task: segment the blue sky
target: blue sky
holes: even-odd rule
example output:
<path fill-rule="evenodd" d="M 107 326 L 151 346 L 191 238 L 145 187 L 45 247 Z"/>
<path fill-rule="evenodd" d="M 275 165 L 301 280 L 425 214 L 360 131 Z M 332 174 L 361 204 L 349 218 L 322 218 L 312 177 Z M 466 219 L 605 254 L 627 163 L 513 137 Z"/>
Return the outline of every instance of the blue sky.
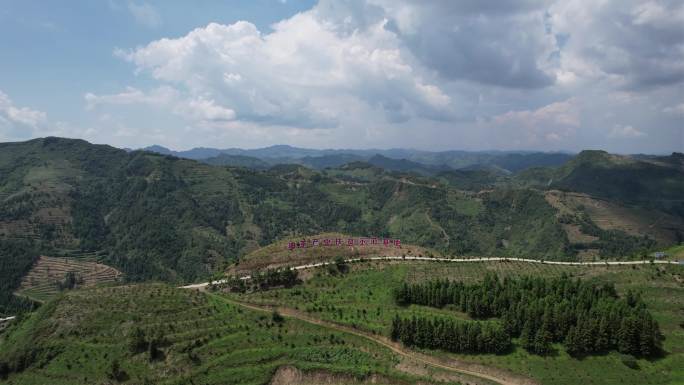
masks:
<path fill-rule="evenodd" d="M 181 36 L 193 29 L 214 22 L 228 24 L 241 20 L 249 20 L 263 30 L 268 30 L 271 24 L 312 6 L 312 1 L 297 1 L 283 2 L 275 0 L 235 1 L 202 1 L 192 4 L 186 1 L 157 1 L 135 2 L 111 0 L 75 0 L 64 3 L 30 0 L 13 1 L 1 0 L 0 5 L 0 45 L 3 49 L 0 65 L 0 90 L 9 95 L 19 104 L 45 111 L 54 119 L 68 121 L 76 117 L 83 118 L 83 95 L 87 92 L 105 93 L 114 92 L 131 85 L 142 86 L 149 85 L 149 79 L 135 75 L 129 64 L 114 57 L 114 49 L 134 47 L 165 37 Z M 135 13 L 135 7 L 152 10 Z"/>
<path fill-rule="evenodd" d="M 225 147 L 257 147 L 278 144 L 323 148 L 409 147 L 431 149 L 578 151 L 589 147 L 624 153 L 684 151 L 684 6 L 680 1 L 585 0 L 439 1 L 398 0 L 242 1 L 64 1 L 0 1 L 0 142 L 50 135 L 84 138 L 93 142 L 135 148 L 156 143 L 180 150 L 196 146 Z"/>

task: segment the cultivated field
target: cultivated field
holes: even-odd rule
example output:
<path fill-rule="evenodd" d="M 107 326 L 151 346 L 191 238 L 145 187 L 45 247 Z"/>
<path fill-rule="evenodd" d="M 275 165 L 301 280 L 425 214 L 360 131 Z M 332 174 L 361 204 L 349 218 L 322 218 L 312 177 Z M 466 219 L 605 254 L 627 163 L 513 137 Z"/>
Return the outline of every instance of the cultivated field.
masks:
<path fill-rule="evenodd" d="M 276 316 L 270 312 L 254 311 L 230 303 L 219 296 L 156 284 L 148 284 L 75 290 L 42 307 L 25 322 L 10 328 L 6 337 L 0 339 L 0 360 L 13 365 L 17 360 L 34 359 L 36 367 L 18 374 L 11 374 L 7 383 L 16 385 L 31 384 L 107 384 L 112 383 L 181 385 L 186 384 L 268 384 L 274 376 L 274 384 L 319 384 L 318 380 L 352 380 L 360 384 L 367 379 L 382 379 L 385 384 L 456 384 L 450 381 L 433 381 L 412 373 L 411 369 L 394 369 L 402 362 L 386 348 L 355 336 L 293 319 Z M 291 382 L 301 377 L 305 382 Z M 44 341 L 44 346 L 33 341 Z M 113 362 L 119 363 L 114 371 Z"/>
<path fill-rule="evenodd" d="M 41 256 L 29 272 L 23 279 L 19 288 L 17 294 L 26 296 L 39 301 L 46 301 L 52 298 L 60 292 L 60 284 L 64 284 L 66 278 L 68 273 L 72 272 L 77 280 L 76 287 L 88 287 L 103 284 L 116 282 L 120 280 L 122 274 L 116 269 L 106 265 L 72 258 L 62 258 Z"/>
<path fill-rule="evenodd" d="M 635 236 L 647 235 L 657 241 L 659 245 L 669 245 L 677 242 L 676 231 L 684 229 L 684 223 L 682 219 L 661 212 L 634 207 L 622 206 L 605 200 L 594 198 L 586 194 L 555 191 L 545 192 L 545 199 L 560 212 L 558 213 L 574 215 L 584 210 L 597 226 L 605 230 L 620 230 Z M 564 227 L 570 242 L 589 242 L 594 238 L 580 232 L 578 226 L 569 225 Z"/>

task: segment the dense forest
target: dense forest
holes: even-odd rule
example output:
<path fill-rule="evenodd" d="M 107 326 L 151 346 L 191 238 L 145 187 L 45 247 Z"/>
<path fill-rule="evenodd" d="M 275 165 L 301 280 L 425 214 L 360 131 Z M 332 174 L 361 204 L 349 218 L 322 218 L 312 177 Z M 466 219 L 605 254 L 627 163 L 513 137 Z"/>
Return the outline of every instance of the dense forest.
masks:
<path fill-rule="evenodd" d="M 439 349 L 457 353 L 493 353 L 498 354 L 506 352 L 511 346 L 510 334 L 497 322 L 483 322 L 463 321 L 442 317 L 438 318 L 416 317 L 402 319 L 397 315 L 393 320 L 391 327 L 391 340 L 400 341 L 406 345 L 432 349 Z"/>
<path fill-rule="evenodd" d="M 0 239 L 0 316 L 7 315 L 12 315 L 22 311 L 33 309 L 37 305 L 32 301 L 12 294 L 15 288 L 19 286 L 22 278 L 29 270 L 39 255 L 38 250 L 33 242 L 26 240 L 4 240 Z"/>
<path fill-rule="evenodd" d="M 651 357 L 661 353 L 661 334 L 658 325 L 638 295 L 630 292 L 622 299 L 611 284 L 599 285 L 595 283 L 572 279 L 567 276 L 552 279 L 535 277 L 507 278 L 501 280 L 494 274 L 487 274 L 481 283 L 468 285 L 460 282 L 440 280 L 417 284 L 404 284 L 395 293 L 395 301 L 401 305 L 415 304 L 436 307 L 452 305 L 474 318 L 483 319 L 495 317 L 500 319 L 504 329 L 510 336 L 519 337 L 521 345 L 530 352 L 541 354 L 550 354 L 554 342 L 562 343 L 569 353 L 577 356 L 600 353 L 614 350 L 636 356 Z"/>

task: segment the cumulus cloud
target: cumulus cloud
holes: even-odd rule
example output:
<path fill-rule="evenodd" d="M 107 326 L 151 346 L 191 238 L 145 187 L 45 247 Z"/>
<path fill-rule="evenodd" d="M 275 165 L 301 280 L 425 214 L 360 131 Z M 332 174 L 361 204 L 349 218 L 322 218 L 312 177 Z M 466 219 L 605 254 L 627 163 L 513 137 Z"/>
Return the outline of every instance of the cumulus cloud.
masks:
<path fill-rule="evenodd" d="M 576 127 L 580 125 L 579 118 L 575 105 L 574 100 L 570 99 L 565 101 L 553 103 L 535 110 L 511 111 L 499 116 L 495 116 L 493 121 L 498 124 L 511 122 L 528 127 L 532 127 L 550 124 L 554 125 L 569 126 Z"/>
<path fill-rule="evenodd" d="M 214 100 L 199 96 L 191 98 L 184 98 L 180 92 L 173 88 L 168 86 L 163 86 L 147 92 L 141 90 L 133 87 L 129 87 L 122 93 L 98 95 L 91 93 L 86 93 L 84 97 L 87 109 L 92 110 L 100 106 L 115 105 L 142 105 L 160 108 L 165 108 L 174 113 L 187 119 L 192 122 L 216 122 L 233 120 L 235 117 L 235 112 L 231 109 L 218 105 Z"/>
<path fill-rule="evenodd" d="M 496 86 L 527 89 L 550 86 L 555 80 L 552 52 L 556 50 L 556 40 L 546 25 L 547 2 L 522 0 L 501 2 L 471 1 L 429 1 L 411 0 L 398 2 L 391 0 L 370 1 L 383 8 L 383 15 L 393 21 L 407 47 L 428 67 L 435 70 L 445 78 L 469 81 Z"/>
<path fill-rule="evenodd" d="M 340 144 L 347 147 L 381 145 L 410 146 L 419 141 L 425 146 L 456 148 L 485 141 L 491 149 L 579 149 L 583 146 L 606 146 L 616 143 L 631 150 L 639 143 L 650 146 L 643 151 L 671 148 L 681 130 L 681 87 L 684 80 L 684 3 L 673 0 L 644 1 L 632 0 L 515 0 L 503 2 L 432 0 L 321 0 L 310 9 L 288 17 L 265 29 L 245 20 L 228 24 L 210 23 L 177 36 L 150 41 L 141 46 L 116 49 L 115 56 L 130 63 L 135 74 L 154 84 L 148 88 L 124 88 L 120 93 L 84 95 L 87 109 L 117 117 L 111 109 L 135 106 L 162 111 L 181 123 L 164 125 L 169 135 L 197 139 L 190 131 L 201 128 L 215 141 L 250 137 L 248 145 L 279 143 L 328 147 L 351 135 L 357 141 Z M 617 140 L 640 137 L 642 141 Z M 428 130 L 435 137 L 423 138 Z"/>
<path fill-rule="evenodd" d="M 684 2 L 664 0 L 660 1 L 609 0 L 588 4 L 583 0 L 556 1 L 549 10 L 552 31 L 566 40 L 559 54 L 560 58 L 558 73 L 567 78 L 583 79 L 591 82 L 606 81 L 616 86 L 633 89 L 641 89 L 678 84 L 684 81 L 684 42 L 682 28 L 684 24 Z"/>
<path fill-rule="evenodd" d="M 528 148 L 546 144 L 555 144 L 563 140 L 570 139 L 581 125 L 579 108 L 575 99 L 570 99 L 563 101 L 555 102 L 537 109 L 509 111 L 503 114 L 498 115 L 487 121 L 481 122 L 482 126 L 491 130 L 504 142 L 509 141 L 517 147 L 522 148 Z"/>
<path fill-rule="evenodd" d="M 615 125 L 608 134 L 608 138 L 631 139 L 638 138 L 642 137 L 646 135 L 645 133 L 640 131 L 629 125 Z"/>
<path fill-rule="evenodd" d="M 17 107 L 7 94 L 0 90 L 0 137 L 9 140 L 30 137 L 34 132 L 42 127 L 47 121 L 47 117 L 44 112 L 25 107 Z"/>
<path fill-rule="evenodd" d="M 241 21 L 228 25 L 213 23 L 175 39 L 161 39 L 127 52 L 117 51 L 117 55 L 135 64 L 138 71 L 148 71 L 153 78 L 187 92 L 191 97 L 204 96 L 235 111 L 240 120 L 304 127 L 336 127 L 342 116 L 352 113 L 348 99 L 353 99 L 385 114 L 390 121 L 404 121 L 415 116 L 436 120 L 450 113 L 450 97 L 429 80 L 429 75 L 416 66 L 409 52 L 403 50 L 398 36 L 387 28 L 386 21 L 382 20 L 357 33 L 347 34 L 340 33 L 335 26 L 319 18 L 315 11 L 298 14 L 273 26 L 273 32 L 263 33 L 252 23 Z"/>

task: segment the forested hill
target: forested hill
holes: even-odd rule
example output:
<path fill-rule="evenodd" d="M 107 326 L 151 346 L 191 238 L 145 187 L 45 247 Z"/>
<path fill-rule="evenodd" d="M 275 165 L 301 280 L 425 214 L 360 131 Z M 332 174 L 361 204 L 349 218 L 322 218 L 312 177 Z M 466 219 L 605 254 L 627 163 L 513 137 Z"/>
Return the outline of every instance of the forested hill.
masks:
<path fill-rule="evenodd" d="M 584 151 L 560 167 L 550 168 L 534 168 L 524 171 L 518 176 L 518 180 L 528 186 L 555 188 L 568 191 L 584 192 L 594 196 L 643 207 L 662 210 L 684 218 L 684 164 L 682 160 L 684 156 L 680 153 L 674 153 L 670 156 L 656 156 L 646 157 L 613 155 L 603 151 Z"/>
<path fill-rule="evenodd" d="M 474 183 L 467 182 L 470 172 L 459 173 L 457 184 L 444 176 L 436 178 L 388 171 L 368 164 L 317 171 L 296 165 L 280 166 L 261 171 L 237 167 L 215 166 L 176 157 L 141 151 L 128 152 L 79 140 L 44 138 L 21 143 L 0 143 L 0 242 L 24 240 L 48 255 L 74 255 L 96 251 L 100 261 L 117 267 L 130 280 L 188 281 L 206 277 L 225 268 L 227 264 L 255 249 L 286 237 L 332 231 L 361 236 L 384 236 L 454 254 L 528 256 L 548 259 L 575 258 L 578 251 L 569 240 L 557 209 L 548 203 L 543 191 L 525 188 L 514 188 L 512 183 L 497 183 L 496 188 L 479 191 L 471 189 L 482 187 L 480 173 L 473 173 Z M 604 256 L 619 256 L 642 251 L 653 245 L 633 235 L 611 233 L 591 245 Z M 583 218 L 584 224 L 591 225 L 591 219 Z"/>

